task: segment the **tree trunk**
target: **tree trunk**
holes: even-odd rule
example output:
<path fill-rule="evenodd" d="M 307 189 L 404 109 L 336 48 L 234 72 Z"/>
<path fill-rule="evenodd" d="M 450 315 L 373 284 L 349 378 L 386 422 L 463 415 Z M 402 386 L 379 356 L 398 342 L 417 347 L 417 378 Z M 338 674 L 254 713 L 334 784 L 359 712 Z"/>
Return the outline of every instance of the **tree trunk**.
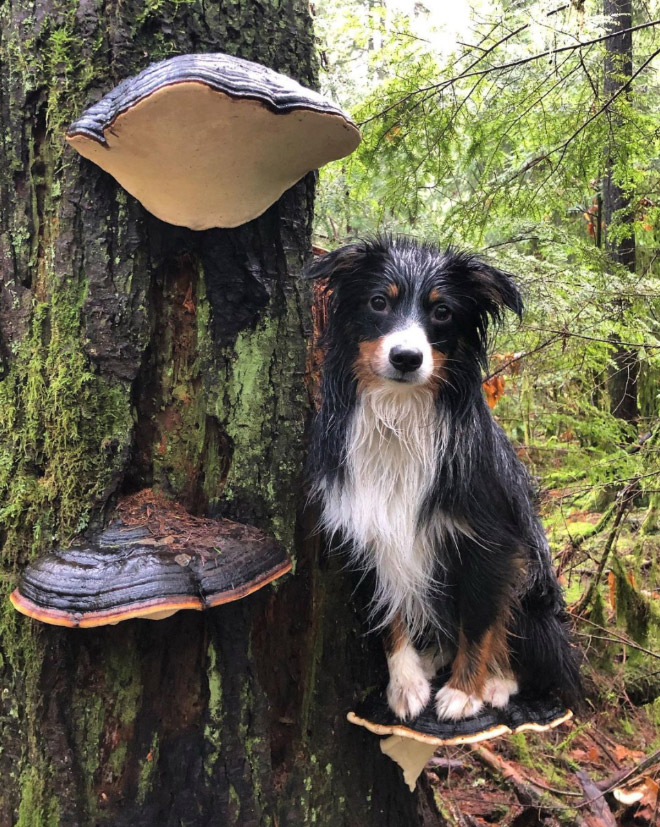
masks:
<path fill-rule="evenodd" d="M 636 262 L 633 212 L 629 197 L 619 184 L 617 177 L 626 162 L 626 147 L 618 112 L 622 101 L 631 99 L 628 88 L 610 110 L 608 120 L 608 150 L 603 192 L 603 214 L 606 232 L 606 247 L 611 260 L 634 274 Z M 605 41 L 606 53 L 604 67 L 604 97 L 606 101 L 626 86 L 632 74 L 633 49 L 631 28 L 632 24 L 632 0 L 603 0 L 603 11 L 608 21 L 608 31 L 623 33 Z M 608 384 L 611 412 L 617 417 L 634 424 L 638 420 L 637 385 L 639 370 L 639 360 L 637 352 L 617 343 L 618 337 L 614 336 L 613 341 L 615 346 Z M 615 216 L 625 230 L 621 238 L 609 238 L 609 228 Z M 620 318 L 626 307 L 626 299 L 621 299 L 614 308 L 615 315 Z"/>
<path fill-rule="evenodd" d="M 66 147 L 62 136 L 69 121 L 123 78 L 173 53 L 225 51 L 258 61 L 314 85 L 313 37 L 306 0 L 107 0 L 5 0 L 0 7 L 0 536 L 2 548 L 0 640 L 0 824 L 24 827 L 260 825 L 395 826 L 416 824 L 416 803 L 373 736 L 347 723 L 344 715 L 361 692 L 384 681 L 384 661 L 377 642 L 364 636 L 351 602 L 352 585 L 338 564 L 319 555 L 309 518 L 298 524 L 304 427 L 312 406 L 305 379 L 310 320 L 308 288 L 296 279 L 309 248 L 314 176 L 308 176 L 257 220 L 237 229 L 196 233 L 169 226 L 150 216 L 107 175 Z M 107 517 L 119 495 L 150 486 L 166 492 L 197 514 L 226 515 L 271 530 L 286 544 L 296 559 L 295 574 L 239 602 L 203 613 L 183 612 L 161 622 L 129 621 L 114 627 L 75 631 L 41 625 L 15 613 L 6 600 L 22 564 Z"/>

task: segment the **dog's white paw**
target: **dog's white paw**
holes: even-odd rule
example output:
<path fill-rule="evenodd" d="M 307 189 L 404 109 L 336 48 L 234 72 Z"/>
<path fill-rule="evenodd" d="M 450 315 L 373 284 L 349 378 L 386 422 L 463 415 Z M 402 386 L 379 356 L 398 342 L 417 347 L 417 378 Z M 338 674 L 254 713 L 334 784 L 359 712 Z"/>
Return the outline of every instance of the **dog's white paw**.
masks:
<path fill-rule="evenodd" d="M 507 706 L 510 696 L 515 695 L 519 688 L 516 680 L 511 677 L 494 676 L 487 679 L 484 687 L 483 698 L 486 703 L 495 708 L 503 708 Z"/>
<path fill-rule="evenodd" d="M 468 694 L 459 689 L 447 686 L 443 686 L 435 695 L 436 707 L 436 714 L 439 719 L 448 719 L 455 720 L 476 715 L 483 707 L 483 701 L 474 695 Z"/>
<path fill-rule="evenodd" d="M 400 719 L 405 720 L 416 718 L 423 710 L 429 702 L 431 692 L 430 683 L 426 676 L 421 660 L 415 651 L 410 649 L 390 659 L 390 679 L 387 689 L 387 698 L 390 708 Z"/>

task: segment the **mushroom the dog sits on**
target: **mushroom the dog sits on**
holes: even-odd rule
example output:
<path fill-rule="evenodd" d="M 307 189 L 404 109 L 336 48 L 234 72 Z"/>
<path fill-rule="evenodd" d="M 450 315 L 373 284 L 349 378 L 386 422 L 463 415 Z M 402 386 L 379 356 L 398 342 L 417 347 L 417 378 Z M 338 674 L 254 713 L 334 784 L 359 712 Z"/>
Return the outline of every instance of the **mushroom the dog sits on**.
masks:
<path fill-rule="evenodd" d="M 327 279 L 328 306 L 321 408 L 315 422 L 311 458 L 312 490 L 321 505 L 323 527 L 347 546 L 355 566 L 372 575 L 374 586 L 371 608 L 372 626 L 385 632 L 389 680 L 386 699 L 400 719 L 416 718 L 431 700 L 431 680 L 441 664 L 451 663 L 451 676 L 434 697 L 439 720 L 476 716 L 485 705 L 502 709 L 521 686 L 533 686 L 536 691 L 558 692 L 567 701 L 576 700 L 579 689 L 579 665 L 568 635 L 563 598 L 552 566 L 545 535 L 535 511 L 529 478 L 509 441 L 493 419 L 481 391 L 489 324 L 498 321 L 504 307 L 521 315 L 522 300 L 511 276 L 470 254 L 401 239 L 381 238 L 344 247 L 315 260 L 309 276 Z"/>

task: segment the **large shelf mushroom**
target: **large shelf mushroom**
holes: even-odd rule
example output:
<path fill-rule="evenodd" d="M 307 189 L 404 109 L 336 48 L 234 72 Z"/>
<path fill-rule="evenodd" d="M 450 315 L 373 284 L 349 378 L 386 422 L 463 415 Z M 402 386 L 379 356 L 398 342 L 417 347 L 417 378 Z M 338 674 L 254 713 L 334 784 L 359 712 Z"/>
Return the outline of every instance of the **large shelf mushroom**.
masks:
<path fill-rule="evenodd" d="M 86 111 L 68 130 L 67 140 L 81 154 L 111 174 L 154 215 L 167 222 L 197 230 L 213 227 L 235 227 L 259 216 L 290 187 L 310 171 L 351 153 L 360 142 L 360 131 L 344 112 L 323 96 L 264 66 L 225 54 L 182 55 L 155 64 L 122 83 Z"/>
<path fill-rule="evenodd" d="M 350 711 L 347 717 L 350 722 L 378 735 L 389 736 L 381 741 L 381 750 L 402 767 L 405 781 L 412 791 L 425 765 L 438 747 L 462 744 L 472 744 L 509 734 L 527 731 L 546 732 L 572 719 L 573 713 L 555 697 L 538 695 L 530 691 L 524 691 L 510 698 L 508 705 L 501 710 L 486 706 L 477 716 L 456 720 L 438 720 L 432 700 L 418 718 L 411 722 L 404 722 L 398 719 L 390 709 L 383 692 L 374 692 L 354 711 Z M 449 678 L 449 672 L 440 677 L 436 689 Z"/>
<path fill-rule="evenodd" d="M 253 527 L 226 520 L 203 519 L 189 515 L 181 506 L 150 490 L 146 489 L 120 502 L 113 520 L 103 532 L 91 535 L 69 549 L 55 550 L 27 566 L 9 599 L 19 612 L 48 624 L 80 628 L 115 624 L 132 618 L 163 619 L 183 609 L 202 610 L 242 598 L 289 571 L 291 563 L 282 546 L 263 532 Z"/>

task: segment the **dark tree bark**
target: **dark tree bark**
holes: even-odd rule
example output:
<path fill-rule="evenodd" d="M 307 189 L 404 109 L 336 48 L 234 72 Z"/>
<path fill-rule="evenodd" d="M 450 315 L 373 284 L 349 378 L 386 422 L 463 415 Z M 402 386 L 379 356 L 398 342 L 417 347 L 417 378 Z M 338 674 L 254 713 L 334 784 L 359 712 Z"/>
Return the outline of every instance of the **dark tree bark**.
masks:
<path fill-rule="evenodd" d="M 384 661 L 377 642 L 364 637 L 351 601 L 352 585 L 337 563 L 322 561 L 308 521 L 298 524 L 305 424 L 312 406 L 305 379 L 310 323 L 308 288 L 296 278 L 309 248 L 314 178 L 308 175 L 262 217 L 236 230 L 186 231 L 157 222 L 103 172 L 67 148 L 62 137 L 68 123 L 121 79 L 166 56 L 188 52 L 227 51 L 265 64 L 314 85 L 313 37 L 306 0 L 121 0 L 5 0 L 0 6 L 0 537 L 2 549 L 0 640 L 0 824 L 29 827 L 261 825 L 399 827 L 416 824 L 416 796 L 409 795 L 394 764 L 380 754 L 376 738 L 345 722 L 346 712 L 365 689 L 384 681 Z M 245 599 L 205 613 L 184 612 L 162 622 L 130 621 L 115 627 L 76 631 L 44 626 L 14 613 L 6 598 L 26 560 L 105 520 L 120 495 L 148 486 L 167 492 L 192 511 L 249 521 L 276 534 L 296 556 L 295 574 Z"/>
<path fill-rule="evenodd" d="M 634 227 L 634 217 L 629 197 L 616 179 L 616 167 L 624 165 L 626 158 L 625 140 L 621 134 L 621 120 L 618 114 L 618 103 L 608 112 L 608 148 L 607 163 L 603 185 L 603 216 L 605 225 L 606 247 L 611 260 L 634 274 L 636 263 Z M 631 28 L 632 24 L 632 0 L 603 0 L 603 11 L 608 21 L 609 31 L 622 33 L 605 41 L 606 54 L 604 65 L 604 99 L 608 99 L 627 85 L 632 75 L 633 49 Z M 611 412 L 617 417 L 634 424 L 638 420 L 637 386 L 639 371 L 639 361 L 637 352 L 618 344 L 615 336 L 613 342 L 615 346 L 608 384 Z M 621 239 L 608 237 L 610 225 L 615 217 L 625 231 Z M 619 317 L 626 307 L 623 299 L 613 310 Z M 628 87 L 622 98 L 630 101 L 630 91 Z"/>

